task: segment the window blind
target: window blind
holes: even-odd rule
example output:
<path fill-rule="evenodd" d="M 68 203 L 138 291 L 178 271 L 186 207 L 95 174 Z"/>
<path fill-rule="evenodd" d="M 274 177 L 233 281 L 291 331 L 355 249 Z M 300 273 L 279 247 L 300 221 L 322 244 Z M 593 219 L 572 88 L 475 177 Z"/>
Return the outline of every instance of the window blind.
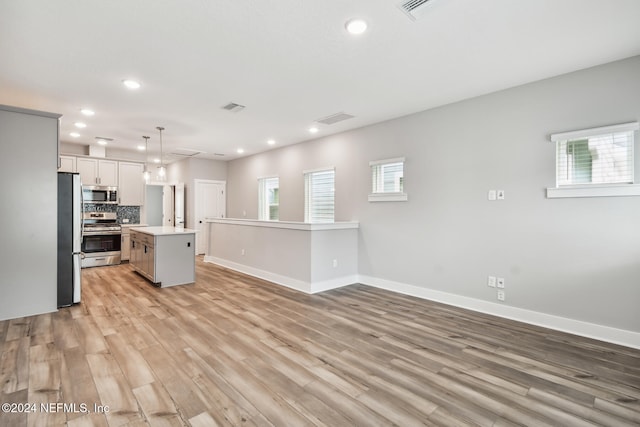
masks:
<path fill-rule="evenodd" d="M 404 162 L 395 162 L 393 163 L 385 163 L 383 164 L 379 163 L 371 166 L 372 170 L 372 193 L 398 193 L 403 192 L 403 176 Z"/>
<path fill-rule="evenodd" d="M 622 183 L 633 183 L 634 178 L 633 161 L 634 131 L 624 131 L 620 132 L 595 134 L 589 136 L 557 141 L 557 186 L 589 184 Z"/>
<path fill-rule="evenodd" d="M 312 223 L 330 223 L 334 222 L 334 216 L 335 172 L 332 168 L 331 170 L 314 171 L 305 173 L 305 222 Z"/>
<path fill-rule="evenodd" d="M 258 180 L 259 184 L 259 220 L 279 220 L 279 177 L 269 177 L 267 178 L 261 178 Z"/>

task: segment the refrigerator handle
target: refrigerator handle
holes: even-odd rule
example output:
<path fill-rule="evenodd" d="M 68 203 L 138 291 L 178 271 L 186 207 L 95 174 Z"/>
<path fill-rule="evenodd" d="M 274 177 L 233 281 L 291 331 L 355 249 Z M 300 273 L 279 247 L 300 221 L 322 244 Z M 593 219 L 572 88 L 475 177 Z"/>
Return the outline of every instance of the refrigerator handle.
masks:
<path fill-rule="evenodd" d="M 82 182 L 80 182 L 80 193 L 81 207 L 80 212 L 81 210 L 81 217 L 84 211 L 84 195 Z M 84 234 L 84 220 L 81 218 L 80 238 L 82 241 Z"/>

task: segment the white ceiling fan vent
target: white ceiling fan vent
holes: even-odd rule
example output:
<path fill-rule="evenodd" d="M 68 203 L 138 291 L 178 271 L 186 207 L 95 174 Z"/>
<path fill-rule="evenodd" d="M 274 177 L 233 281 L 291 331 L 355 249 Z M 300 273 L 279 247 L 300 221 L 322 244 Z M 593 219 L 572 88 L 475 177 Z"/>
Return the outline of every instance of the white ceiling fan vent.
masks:
<path fill-rule="evenodd" d="M 232 112 L 237 112 L 241 111 L 246 107 L 243 105 L 239 104 L 231 102 L 221 108 Z"/>
<path fill-rule="evenodd" d="M 339 112 L 329 116 L 316 120 L 317 123 L 321 123 L 324 124 L 329 125 L 342 121 L 356 117 L 354 116 L 343 112 Z"/>
<path fill-rule="evenodd" d="M 408 0 L 398 5 L 399 7 L 410 19 L 415 20 L 422 18 L 426 13 L 427 10 L 426 5 L 430 0 Z"/>

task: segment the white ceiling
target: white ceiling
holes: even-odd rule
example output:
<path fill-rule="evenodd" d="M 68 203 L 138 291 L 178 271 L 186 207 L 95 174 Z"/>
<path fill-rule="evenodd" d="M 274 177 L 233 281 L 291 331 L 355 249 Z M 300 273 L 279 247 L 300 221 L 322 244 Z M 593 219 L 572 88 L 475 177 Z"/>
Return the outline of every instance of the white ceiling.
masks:
<path fill-rule="evenodd" d="M 85 145 L 95 143 L 95 136 L 113 137 L 112 148 L 131 149 L 144 142 L 141 135 L 150 135 L 150 151 L 159 149 L 157 126 L 164 126 L 165 153 L 179 148 L 203 151 L 200 157 L 226 160 L 239 157 L 235 150 L 244 147 L 245 156 L 273 148 L 265 142 L 272 137 L 277 147 L 320 137 L 537 80 L 640 54 L 640 0 L 430 0 L 423 18 L 412 22 L 398 7 L 398 0 L 1 0 L 0 5 L 0 103 L 63 114 L 60 139 Z M 319 125 L 320 132 L 314 136 L 307 132 L 315 120 L 340 112 L 352 114 L 355 118 L 331 125 Z M 369 22 L 369 32 L 357 37 L 346 33 L 344 23 L 355 16 Z M 124 89 L 120 81 L 127 78 L 139 79 L 143 87 L 135 92 Z M 75 141 L 69 135 L 75 121 L 83 120 L 88 126 Z M 220 108 L 231 101 L 247 106 L 236 114 Z M 93 118 L 82 117 L 79 110 L 85 106 L 97 111 Z"/>

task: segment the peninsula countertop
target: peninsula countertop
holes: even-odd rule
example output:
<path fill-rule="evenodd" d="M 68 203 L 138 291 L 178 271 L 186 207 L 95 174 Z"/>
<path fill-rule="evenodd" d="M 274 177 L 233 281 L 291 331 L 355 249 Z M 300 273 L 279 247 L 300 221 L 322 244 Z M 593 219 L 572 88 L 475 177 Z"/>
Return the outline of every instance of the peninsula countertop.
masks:
<path fill-rule="evenodd" d="M 172 235 L 195 234 L 198 230 L 192 229 L 175 227 L 167 226 L 150 226 L 148 227 L 135 227 L 131 228 L 131 231 L 142 233 L 154 236 Z"/>

